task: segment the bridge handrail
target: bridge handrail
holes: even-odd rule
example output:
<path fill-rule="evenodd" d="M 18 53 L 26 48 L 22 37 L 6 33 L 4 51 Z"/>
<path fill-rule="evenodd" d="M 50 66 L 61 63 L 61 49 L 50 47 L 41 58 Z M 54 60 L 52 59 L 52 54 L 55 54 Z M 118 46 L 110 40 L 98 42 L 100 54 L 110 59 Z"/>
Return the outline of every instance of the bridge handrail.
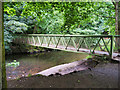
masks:
<path fill-rule="evenodd" d="M 16 34 L 18 37 L 18 35 L 23 36 L 45 36 L 54 37 L 52 36 L 59 37 L 64 37 L 62 36 L 67 37 L 113 37 L 111 36 L 116 37 L 120 37 L 120 35 L 68 35 L 64 34 L 66 35 L 58 34 Z"/>

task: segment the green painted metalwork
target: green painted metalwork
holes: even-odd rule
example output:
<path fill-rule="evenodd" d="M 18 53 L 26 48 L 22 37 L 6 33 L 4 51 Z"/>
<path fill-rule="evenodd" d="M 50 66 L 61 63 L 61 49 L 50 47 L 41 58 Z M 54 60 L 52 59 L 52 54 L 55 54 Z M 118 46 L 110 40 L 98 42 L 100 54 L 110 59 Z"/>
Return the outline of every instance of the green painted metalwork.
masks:
<path fill-rule="evenodd" d="M 88 47 L 90 51 L 91 54 L 92 52 L 90 46 L 88 42 L 86 42 L 86 44 Z"/>
<path fill-rule="evenodd" d="M 41 44 L 39 36 L 37 36 L 39 43 L 40 44 Z"/>
<path fill-rule="evenodd" d="M 57 38 L 55 36 L 55 41 L 57 45 Z"/>
<path fill-rule="evenodd" d="M 110 38 L 107 43 L 107 46 L 111 40 L 112 41 Z M 105 47 L 104 48 L 105 50 Z"/>
<path fill-rule="evenodd" d="M 54 46 L 55 44 L 54 37 L 52 37 L 51 44 L 52 42 Z"/>
<path fill-rule="evenodd" d="M 64 37 L 62 37 L 65 47 L 67 45 Z"/>
<path fill-rule="evenodd" d="M 50 42 L 52 38 L 50 37 L 49 36 L 49 41 L 47 47 L 49 47 Z"/>
<path fill-rule="evenodd" d="M 110 56 L 112 59 L 113 51 L 113 46 L 114 36 L 111 37 L 111 41 L 110 52 Z"/>
<path fill-rule="evenodd" d="M 62 35 L 56 34 L 58 35 L 52 34 L 30 34 L 26 35 L 16 35 L 18 36 L 17 41 L 21 41 L 16 43 L 21 43 L 28 44 L 28 43 L 32 45 L 44 47 L 48 48 L 57 49 L 63 50 L 70 51 L 80 52 L 82 50 L 86 50 L 91 54 L 95 53 L 94 52 L 94 50 L 96 54 L 96 51 L 107 52 L 107 54 L 111 57 L 113 56 L 114 48 L 120 48 L 120 47 L 115 47 L 115 44 L 119 42 L 116 42 L 116 38 L 120 38 L 120 35 Z"/>
<path fill-rule="evenodd" d="M 66 46 L 64 42 L 63 37 L 61 37 L 61 39 L 63 46 Z"/>
<path fill-rule="evenodd" d="M 41 43 L 42 46 L 44 38 L 44 36 Z"/>
<path fill-rule="evenodd" d="M 72 37 L 72 41 L 74 46 L 77 52 L 77 47 L 75 42 L 73 38 Z"/>
<path fill-rule="evenodd" d="M 48 37 L 44 37 L 45 40 L 48 47 L 48 42 L 46 38 Z"/>
<path fill-rule="evenodd" d="M 58 45 L 61 38 L 59 37 L 58 41 L 55 48 L 57 48 Z"/>
<path fill-rule="evenodd" d="M 102 39 L 102 40 L 108 53 L 110 54 L 110 53 L 105 42 L 103 38 Z"/>
<path fill-rule="evenodd" d="M 34 44 L 35 44 L 34 36 L 32 36 Z"/>
<path fill-rule="evenodd" d="M 86 38 L 84 38 L 84 43 L 86 48 L 88 48 L 88 47 L 86 43 Z"/>
<path fill-rule="evenodd" d="M 81 48 L 83 41 L 84 43 L 84 38 L 83 36 L 81 43 L 80 43 L 77 51 L 79 51 L 79 48 Z"/>
<path fill-rule="evenodd" d="M 100 36 L 100 38 L 96 44 L 94 48 L 92 53 L 94 53 L 94 51 L 97 47 L 97 46 L 102 38 Z"/>
<path fill-rule="evenodd" d="M 77 51 L 79 51 L 81 39 L 80 37 L 78 43 L 79 45 Z"/>
<path fill-rule="evenodd" d="M 69 43 L 71 39 L 71 38 L 70 36 L 68 43 L 66 45 L 65 49 L 67 49 Z"/>

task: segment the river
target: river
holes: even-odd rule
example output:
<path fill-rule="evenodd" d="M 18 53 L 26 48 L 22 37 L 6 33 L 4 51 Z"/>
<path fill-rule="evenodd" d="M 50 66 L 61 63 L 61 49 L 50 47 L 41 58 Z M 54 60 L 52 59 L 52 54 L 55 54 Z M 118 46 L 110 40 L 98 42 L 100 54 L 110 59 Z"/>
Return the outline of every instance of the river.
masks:
<path fill-rule="evenodd" d="M 34 75 L 34 74 L 39 72 L 41 71 L 57 65 L 68 63 L 79 60 L 81 60 L 87 57 L 88 55 L 84 53 L 76 53 L 61 51 L 54 51 L 50 52 L 44 52 L 33 54 L 16 54 L 8 55 L 4 58 L 6 58 L 6 64 L 9 63 L 13 62 L 13 60 L 17 60 L 15 61 L 19 62 L 19 65 L 15 67 L 10 66 L 6 66 L 7 81 L 8 80 L 17 79 L 17 78 L 29 76 Z"/>

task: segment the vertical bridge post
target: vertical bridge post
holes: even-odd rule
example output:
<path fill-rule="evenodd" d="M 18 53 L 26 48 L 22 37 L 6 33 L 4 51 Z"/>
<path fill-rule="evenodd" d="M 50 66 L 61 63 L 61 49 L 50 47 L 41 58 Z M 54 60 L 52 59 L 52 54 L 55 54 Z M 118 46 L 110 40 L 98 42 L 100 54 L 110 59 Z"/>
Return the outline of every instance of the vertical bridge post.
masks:
<path fill-rule="evenodd" d="M 114 37 L 113 35 L 109 38 L 111 39 L 110 52 L 110 57 L 113 58 L 113 47 L 114 49 L 113 45 Z"/>

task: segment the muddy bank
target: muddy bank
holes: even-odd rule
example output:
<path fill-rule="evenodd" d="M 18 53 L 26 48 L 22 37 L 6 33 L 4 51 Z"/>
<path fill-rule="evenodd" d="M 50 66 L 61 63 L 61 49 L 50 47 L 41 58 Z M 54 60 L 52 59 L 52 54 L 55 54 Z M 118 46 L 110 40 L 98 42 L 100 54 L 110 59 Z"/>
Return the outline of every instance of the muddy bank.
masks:
<path fill-rule="evenodd" d="M 36 75 L 40 74 L 41 75 L 45 76 L 49 76 L 57 74 L 62 75 L 68 74 L 74 72 L 76 72 L 89 69 L 91 70 L 93 68 L 98 64 L 100 65 L 102 62 L 104 64 L 109 62 L 110 64 L 110 62 L 114 63 L 118 63 L 119 62 L 112 59 L 108 58 L 110 57 L 104 56 L 94 56 L 91 58 L 85 59 L 77 61 L 76 61 L 69 63 L 56 66 L 55 66 L 51 68 L 47 69 L 35 74 Z"/>
<path fill-rule="evenodd" d="M 36 75 L 29 77 L 23 77 L 19 79 L 15 80 L 12 80 L 8 81 L 8 88 L 118 88 L 118 67 L 119 63 L 114 61 L 105 61 L 107 60 L 103 61 L 98 61 L 102 58 L 98 58 L 97 62 L 99 62 L 98 64 L 94 64 L 92 61 L 92 63 L 90 62 L 86 64 L 92 68 L 80 71 L 76 71 L 65 75 L 56 74 L 48 76 Z M 93 63 L 93 65 L 91 64 Z"/>
<path fill-rule="evenodd" d="M 99 64 L 94 68 L 90 70 L 89 69 L 87 70 L 81 71 L 74 73 L 69 74 L 61 76 L 59 75 L 49 76 L 49 77 L 37 75 L 30 77 L 22 78 L 18 80 L 14 80 L 8 81 L 8 88 L 118 88 L 118 64 L 108 63 L 106 64 Z"/>

